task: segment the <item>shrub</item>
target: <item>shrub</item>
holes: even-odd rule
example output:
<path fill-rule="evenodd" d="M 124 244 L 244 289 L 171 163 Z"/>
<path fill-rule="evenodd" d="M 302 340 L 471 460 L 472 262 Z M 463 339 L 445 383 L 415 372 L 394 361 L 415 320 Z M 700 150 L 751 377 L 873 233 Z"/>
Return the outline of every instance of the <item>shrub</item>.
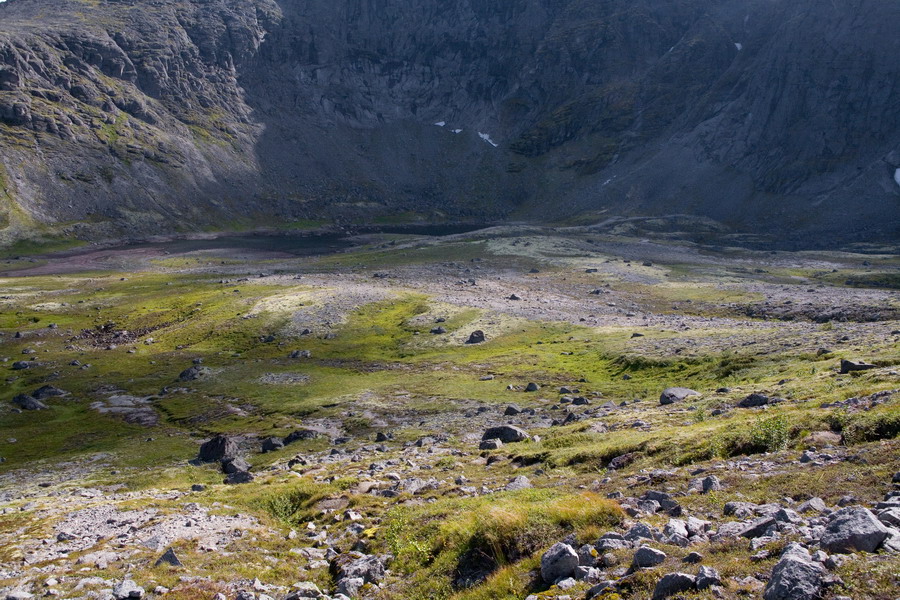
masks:
<path fill-rule="evenodd" d="M 767 452 L 774 452 L 786 449 L 790 440 L 790 428 L 787 416 L 780 414 L 764 419 L 759 416 L 750 431 L 750 441 L 753 446 Z"/>

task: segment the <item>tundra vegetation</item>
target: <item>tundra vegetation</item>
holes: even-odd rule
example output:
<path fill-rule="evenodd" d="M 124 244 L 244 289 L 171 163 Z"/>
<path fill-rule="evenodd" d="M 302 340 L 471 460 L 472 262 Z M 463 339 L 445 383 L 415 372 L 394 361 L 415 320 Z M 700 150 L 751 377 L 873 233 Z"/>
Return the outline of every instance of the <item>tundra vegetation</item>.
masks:
<path fill-rule="evenodd" d="M 352 247 L 310 256 L 226 247 L 167 253 L 164 246 L 45 254 L 40 244 L 8 251 L 0 266 L 0 597 L 220 599 L 373 598 L 493 599 L 638 598 L 895 599 L 900 581 L 900 294 L 900 262 L 890 248 L 855 247 L 842 252 L 775 252 L 615 235 L 585 227 L 504 227 L 443 237 L 377 234 L 356 237 Z"/>

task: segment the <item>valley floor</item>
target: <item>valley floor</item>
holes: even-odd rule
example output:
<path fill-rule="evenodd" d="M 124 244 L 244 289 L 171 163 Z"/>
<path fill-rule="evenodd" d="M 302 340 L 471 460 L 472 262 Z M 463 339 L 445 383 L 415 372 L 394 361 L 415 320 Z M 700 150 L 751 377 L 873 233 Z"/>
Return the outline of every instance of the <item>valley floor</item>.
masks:
<path fill-rule="evenodd" d="M 236 599 L 359 598 L 408 599 L 723 598 L 896 600 L 900 584 L 900 262 L 895 253 L 778 252 L 702 246 L 671 239 L 616 236 L 587 227 L 560 229 L 510 226 L 441 237 L 371 233 L 317 254 L 241 248 L 107 250 L 1 261 L 0 293 L 0 597 Z"/>

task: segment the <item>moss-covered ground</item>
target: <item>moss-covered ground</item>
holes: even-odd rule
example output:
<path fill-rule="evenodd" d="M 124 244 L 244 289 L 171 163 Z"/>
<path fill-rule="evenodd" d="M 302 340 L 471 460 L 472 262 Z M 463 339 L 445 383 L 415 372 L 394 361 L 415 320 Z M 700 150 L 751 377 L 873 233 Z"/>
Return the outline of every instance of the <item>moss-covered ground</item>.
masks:
<path fill-rule="evenodd" d="M 770 303 L 897 310 L 897 261 L 854 254 L 777 257 L 777 264 L 762 265 L 759 253 L 717 256 L 665 242 L 640 259 L 635 241 L 556 235 L 457 236 L 444 241 L 391 235 L 348 251 L 315 257 L 246 259 L 223 252 L 151 257 L 127 272 L 100 271 L 0 277 L 0 486 L 1 586 L 34 579 L 33 567 L 65 573 L 66 560 L 25 561 L 28 541 L 52 536 L 52 524 L 68 509 L 53 499 L 83 488 L 107 489 L 125 507 L 129 501 L 176 512 L 185 501 L 252 515 L 261 522 L 222 553 L 203 552 L 192 540 L 174 543 L 185 567 L 154 567 L 157 552 L 143 548 L 128 557 L 132 575 L 149 589 L 165 585 L 169 598 L 208 598 L 254 578 L 285 589 L 302 578 L 330 588 L 328 568 L 310 565 L 290 550 L 310 545 L 306 526 L 341 528 L 341 521 L 319 503 L 335 499 L 362 514 L 357 547 L 395 555 L 391 577 L 379 593 L 385 598 L 522 598 L 532 593 L 556 598 L 534 575 L 542 550 L 569 534 L 586 543 L 623 524 L 627 517 L 606 495 L 619 490 L 633 497 L 648 489 L 686 490 L 694 473 L 714 471 L 726 486 L 724 491 L 680 499 L 691 514 L 719 516 L 728 500 L 764 502 L 820 496 L 831 505 L 849 493 L 862 502 L 877 502 L 900 465 L 900 394 L 857 407 L 844 401 L 900 388 L 900 321 L 769 319 L 746 317 L 746 306 Z M 836 595 L 875 599 L 895 596 L 900 563 L 895 556 L 876 555 L 844 565 Z M 215 466 L 190 466 L 200 442 L 216 432 L 240 436 L 257 480 L 247 485 L 225 486 Z M 769 573 L 776 558 L 750 563 L 746 545 L 715 543 L 699 549 L 722 574 L 725 598 L 746 597 L 743 578 Z M 507 421 L 502 409 L 513 403 L 536 414 L 512 419 L 537 437 L 490 453 L 476 449 L 484 426 Z M 433 490 L 390 498 L 366 492 L 364 482 L 385 483 L 382 472 L 365 470 L 379 460 L 406 477 L 440 480 Z M 666 546 L 670 565 L 631 576 L 629 597 L 641 598 L 691 550 Z M 315 427 L 324 434 L 269 454 L 258 453 L 258 439 L 286 435 L 298 427 Z M 49 410 L 18 411 L 11 400 L 49 383 L 69 393 L 46 401 Z M 823 446 L 828 439 L 846 459 L 814 467 L 796 462 L 801 450 Z M 573 412 L 583 417 L 567 426 L 557 387 L 577 387 L 592 403 Z M 143 400 L 155 418 L 149 426 L 128 412 L 105 412 L 119 395 Z M 492 565 L 486 579 L 467 589 L 458 582 L 476 553 Z M 701 393 L 675 405 L 659 406 L 659 392 L 677 384 Z M 753 391 L 783 399 L 766 409 L 740 409 L 734 405 Z M 869 360 L 876 368 L 843 375 L 836 369 L 843 358 Z M 204 378 L 180 382 L 178 374 L 197 362 L 210 370 Z M 502 491 L 511 477 L 528 475 L 534 489 Z M 119 578 L 125 563 L 77 573 Z M 329 458 L 336 437 L 347 437 L 344 461 Z M 425 436 L 441 436 L 431 453 L 409 444 Z M 367 449 L 378 431 L 393 435 L 382 450 Z M 634 460 L 623 470 L 609 470 L 611 459 L 627 454 Z M 464 343 L 474 328 L 487 332 L 485 344 Z M 61 589 L 70 594 L 78 578 L 61 576 Z M 840 264 L 839 274 L 816 267 L 825 262 Z M 541 385 L 537 393 L 522 392 L 529 381 Z M 646 474 L 667 471 L 662 484 Z M 305 464 L 286 466 L 297 455 Z M 207 491 L 189 492 L 199 482 Z"/>

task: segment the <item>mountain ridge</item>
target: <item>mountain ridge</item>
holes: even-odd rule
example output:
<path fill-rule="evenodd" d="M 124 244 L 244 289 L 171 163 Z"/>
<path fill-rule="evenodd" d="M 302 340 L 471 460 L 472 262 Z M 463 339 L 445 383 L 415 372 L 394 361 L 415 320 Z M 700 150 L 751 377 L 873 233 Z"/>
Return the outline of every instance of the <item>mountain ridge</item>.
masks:
<path fill-rule="evenodd" d="M 900 140 L 899 67 L 890 60 L 900 48 L 890 25 L 900 19 L 900 7 L 881 2 L 688 0 L 650 1 L 514 0 L 499 5 L 485 0 L 426 1 L 171 0 L 63 1 L 11 0 L 0 5 L 0 202 L 6 239 L 43 226 L 82 237 L 133 235 L 307 218 L 358 222 L 410 213 L 427 220 L 554 220 L 584 213 L 619 216 L 689 214 L 711 218 L 736 229 L 809 240 L 895 239 L 900 230 Z"/>

